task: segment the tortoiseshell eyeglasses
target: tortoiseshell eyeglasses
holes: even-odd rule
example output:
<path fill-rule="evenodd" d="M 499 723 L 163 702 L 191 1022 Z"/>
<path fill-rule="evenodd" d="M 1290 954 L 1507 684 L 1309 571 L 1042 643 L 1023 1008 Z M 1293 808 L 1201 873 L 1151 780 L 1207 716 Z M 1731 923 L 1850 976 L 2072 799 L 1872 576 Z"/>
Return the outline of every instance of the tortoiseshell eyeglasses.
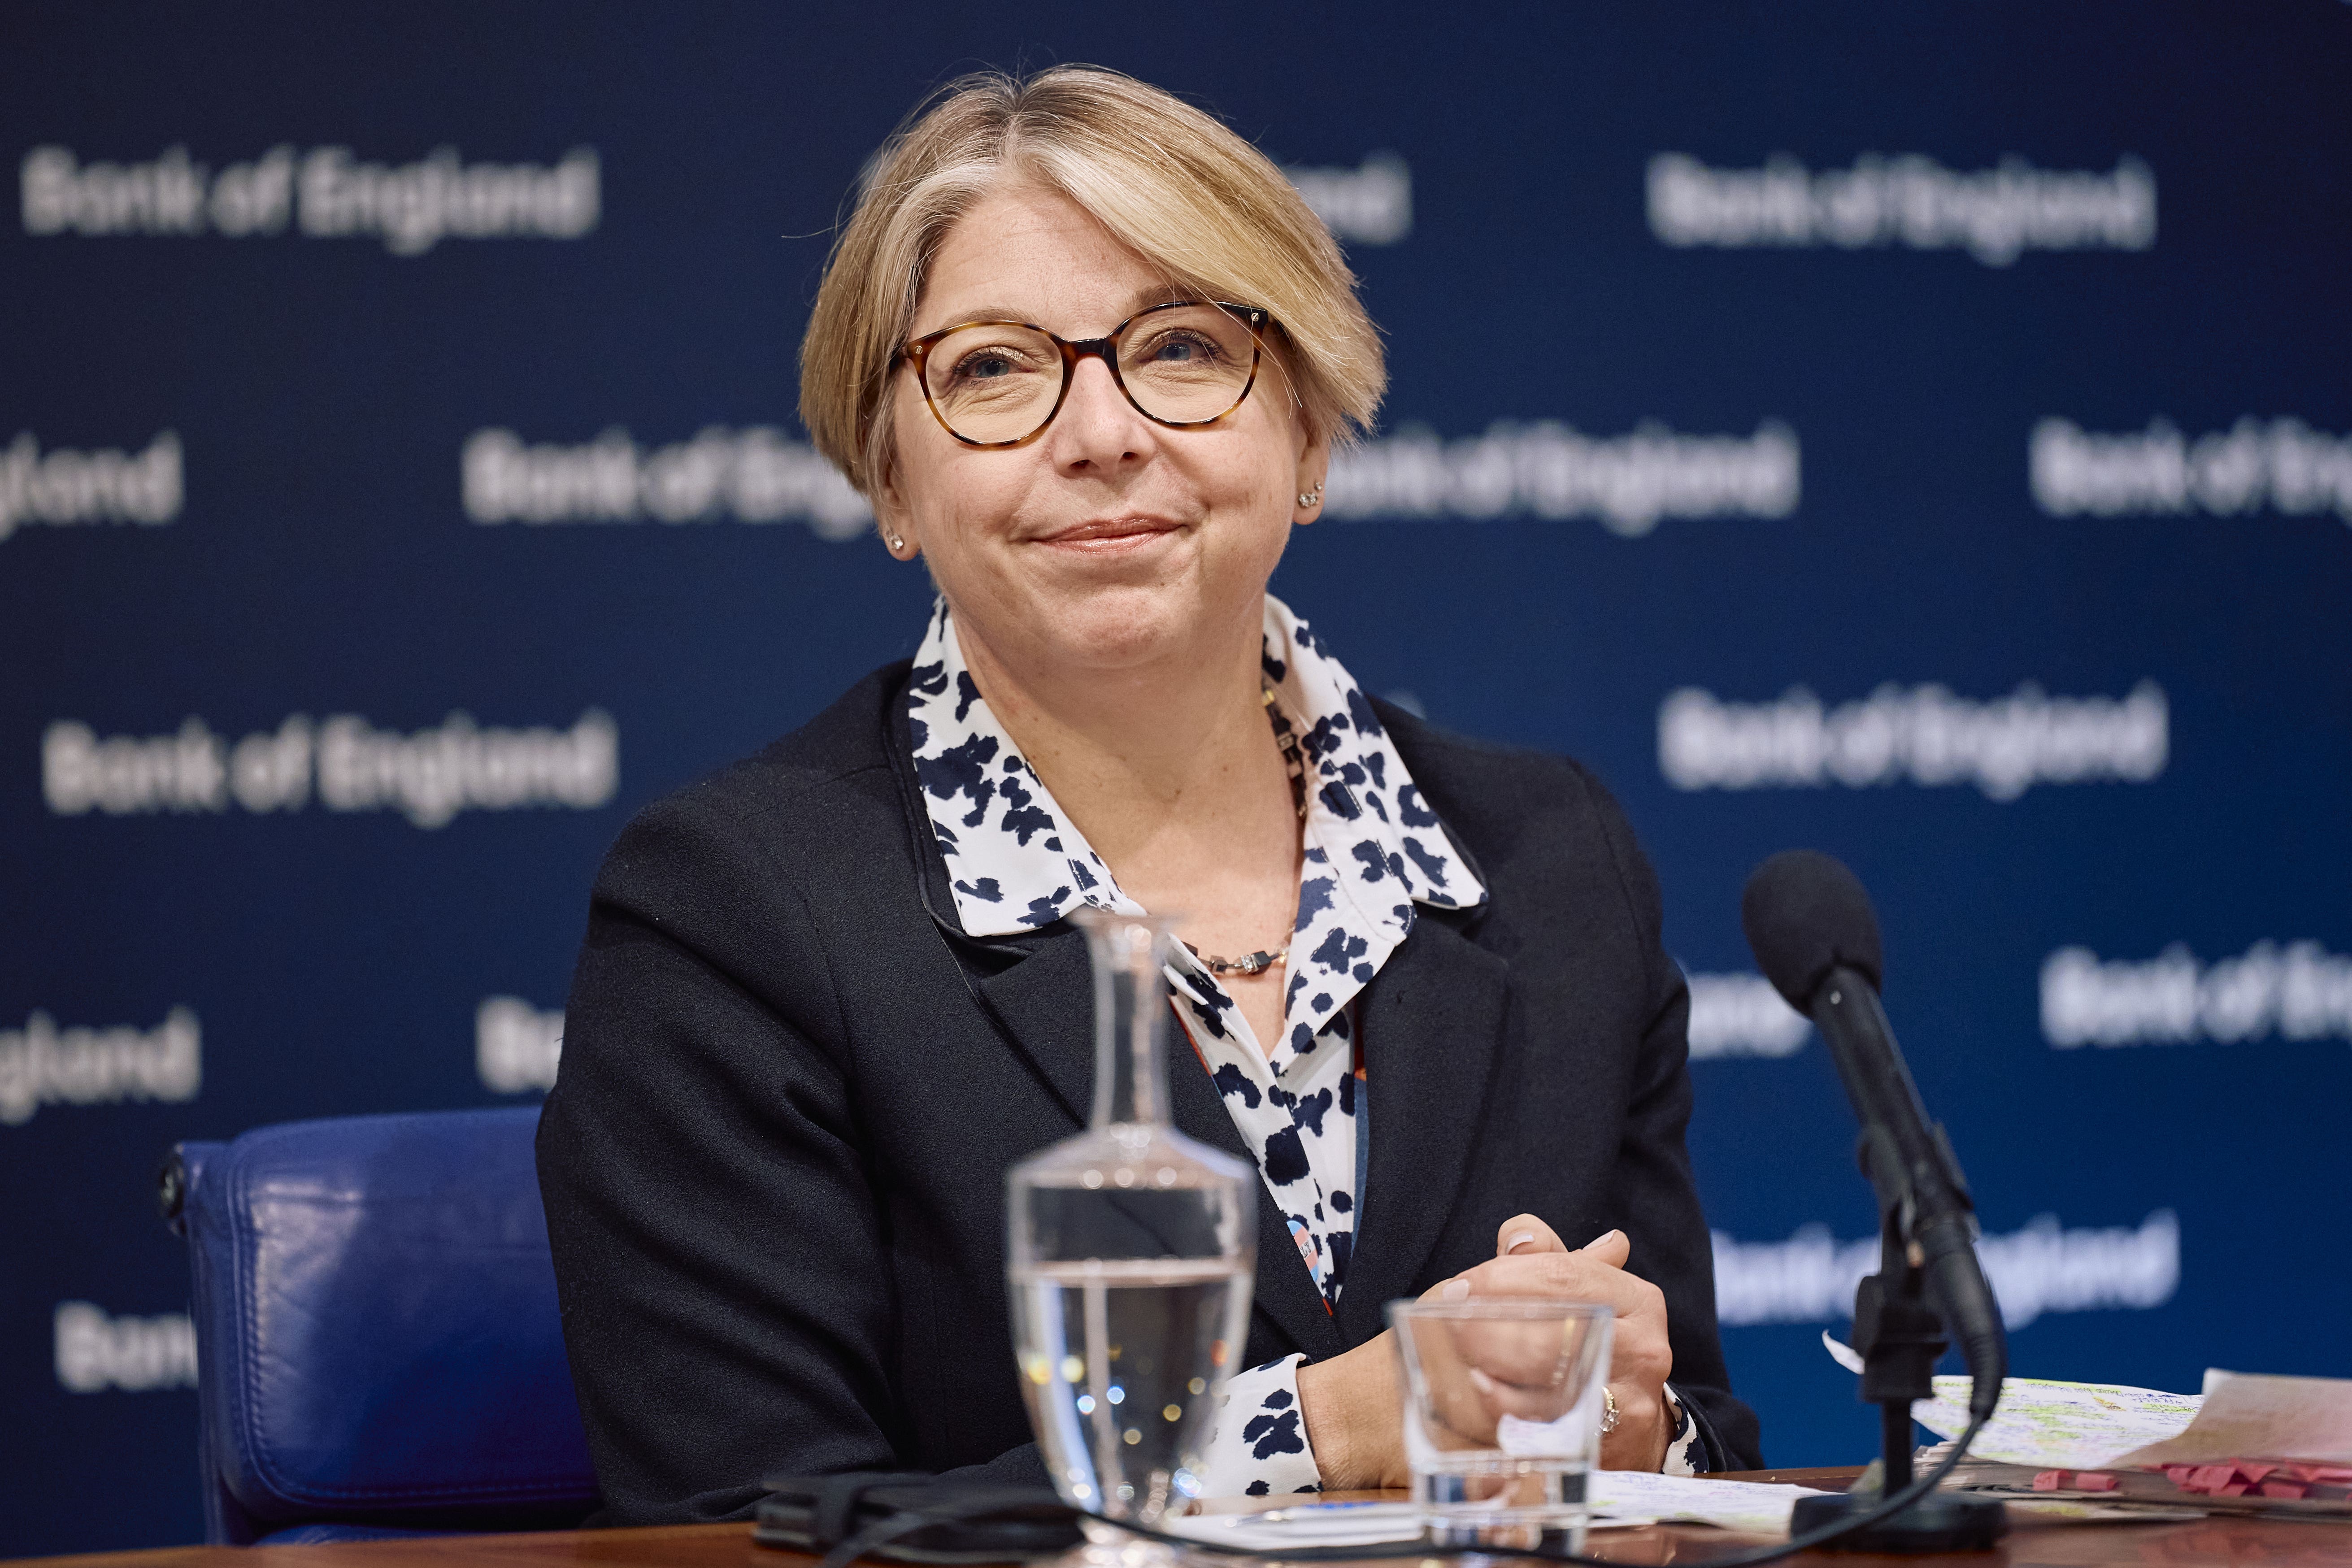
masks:
<path fill-rule="evenodd" d="M 1178 429 L 1215 424 L 1240 406 L 1255 385 L 1271 316 L 1263 309 L 1224 302 L 1188 301 L 1158 305 L 1128 319 L 1106 337 L 1071 342 L 1031 323 L 1005 321 L 964 321 L 904 344 L 896 359 L 913 365 L 928 405 L 943 429 L 964 445 L 987 448 L 1020 447 L 1042 433 L 1058 414 L 1082 357 L 1099 357 L 1133 408 L 1153 422 Z"/>

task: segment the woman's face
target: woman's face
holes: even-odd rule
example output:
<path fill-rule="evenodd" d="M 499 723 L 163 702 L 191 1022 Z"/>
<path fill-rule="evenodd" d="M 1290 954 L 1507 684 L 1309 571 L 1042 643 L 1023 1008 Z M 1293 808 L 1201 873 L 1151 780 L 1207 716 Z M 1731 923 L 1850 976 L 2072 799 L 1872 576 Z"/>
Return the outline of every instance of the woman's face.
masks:
<path fill-rule="evenodd" d="M 1264 589 L 1286 543 L 1297 494 L 1322 480 L 1328 454 L 1293 411 L 1289 386 L 1269 353 L 1245 402 L 1214 426 L 1176 430 L 1148 420 L 1124 397 L 1100 358 L 1081 359 L 1058 416 L 1024 447 L 977 450 L 953 440 L 930 415 L 911 366 L 894 373 L 895 468 L 874 497 L 882 528 L 925 554 L 956 616 L 969 658 L 1030 675 L 1131 671 L 1223 658 L 1238 641 L 1254 665 Z M 1066 198 L 1017 183 L 992 191 L 948 232 L 918 305 L 910 338 L 973 319 L 1008 319 L 1037 324 L 1069 341 L 1101 337 L 1146 307 L 1177 298 L 1161 275 Z"/>

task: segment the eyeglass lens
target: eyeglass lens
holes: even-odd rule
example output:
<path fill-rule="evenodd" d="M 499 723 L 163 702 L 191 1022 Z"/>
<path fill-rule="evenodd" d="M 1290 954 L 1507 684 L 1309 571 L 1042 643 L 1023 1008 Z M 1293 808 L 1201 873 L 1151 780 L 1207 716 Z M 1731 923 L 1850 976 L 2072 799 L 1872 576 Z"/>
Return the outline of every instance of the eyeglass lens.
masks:
<path fill-rule="evenodd" d="M 1062 393 L 1066 364 L 1054 338 L 1031 327 L 992 323 L 960 328 L 932 345 L 924 365 L 927 394 L 947 426 L 967 441 L 985 444 L 1020 440 L 1034 433 L 1050 417 Z M 1212 303 L 1153 310 L 1131 321 L 1115 343 L 1119 376 L 1131 401 L 1148 416 L 1175 425 L 1213 420 L 1236 405 L 1249 386 L 1255 360 L 1255 343 L 1247 323 Z"/>

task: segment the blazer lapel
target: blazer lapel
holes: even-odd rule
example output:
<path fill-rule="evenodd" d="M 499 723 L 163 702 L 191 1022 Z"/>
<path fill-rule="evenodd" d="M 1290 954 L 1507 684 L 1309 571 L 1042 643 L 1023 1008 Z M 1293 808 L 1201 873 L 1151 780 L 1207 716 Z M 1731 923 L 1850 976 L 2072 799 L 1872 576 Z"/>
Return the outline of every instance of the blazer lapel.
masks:
<path fill-rule="evenodd" d="M 1084 1128 L 1090 1117 L 1094 1078 L 1091 972 L 1082 934 L 1066 928 L 1004 970 L 975 980 L 975 988 L 1014 1048 L 1025 1056 L 1076 1128 Z M 1316 1358 L 1337 1353 L 1346 1346 L 1275 1205 L 1267 1200 L 1249 1152 L 1171 1011 L 1166 1035 L 1171 1122 L 1184 1135 L 1240 1158 L 1251 1167 L 1258 1225 L 1255 1307 L 1297 1349 Z"/>
<path fill-rule="evenodd" d="M 1501 1042 L 1507 1007 L 1509 965 L 1423 910 L 1412 931 L 1366 988 L 1360 1005 L 1370 1115 L 1368 1172 L 1360 1227 L 1339 1312 L 1339 1327 L 1350 1346 L 1380 1331 L 1387 1301 L 1417 1293 L 1420 1275 L 1454 1210 L 1471 1160 Z"/>
<path fill-rule="evenodd" d="M 1093 1100 L 1094 1027 L 1091 969 L 1083 935 L 1073 927 L 1063 926 L 1007 968 L 974 980 L 974 990 L 1013 1047 L 1025 1057 L 1078 1131 L 1088 1125 Z"/>

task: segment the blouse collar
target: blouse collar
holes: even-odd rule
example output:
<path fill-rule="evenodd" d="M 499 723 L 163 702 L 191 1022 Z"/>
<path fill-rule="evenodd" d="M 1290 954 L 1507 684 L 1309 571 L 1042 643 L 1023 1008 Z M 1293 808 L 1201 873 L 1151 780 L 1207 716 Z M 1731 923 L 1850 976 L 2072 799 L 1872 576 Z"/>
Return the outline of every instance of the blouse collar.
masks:
<path fill-rule="evenodd" d="M 1486 890 L 1424 802 L 1370 702 L 1304 621 L 1270 593 L 1265 597 L 1261 668 L 1276 696 L 1275 722 L 1295 727 L 1308 775 L 1299 925 L 1309 926 L 1311 900 L 1346 898 L 1362 920 L 1396 942 L 1411 930 L 1413 903 L 1450 910 L 1483 903 Z M 948 868 L 960 923 L 974 938 L 1009 935 L 1051 924 L 1082 903 L 1130 914 L 1142 913 L 1018 752 L 968 673 L 949 605 L 940 598 L 911 672 L 908 703 L 914 761 L 929 818 Z"/>

